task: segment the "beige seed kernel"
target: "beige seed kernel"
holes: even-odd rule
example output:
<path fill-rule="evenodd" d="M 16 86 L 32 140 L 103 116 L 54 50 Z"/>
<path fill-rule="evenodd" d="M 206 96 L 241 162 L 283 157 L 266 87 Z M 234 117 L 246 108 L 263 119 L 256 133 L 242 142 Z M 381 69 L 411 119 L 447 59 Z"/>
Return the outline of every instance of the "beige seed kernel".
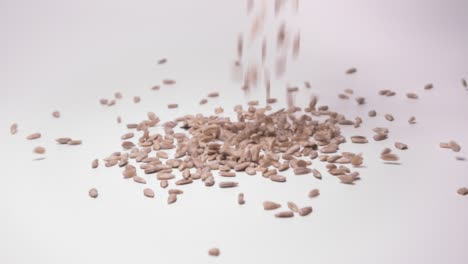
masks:
<path fill-rule="evenodd" d="M 69 144 L 67 143 L 73 139 L 67 137 L 63 137 L 61 138 L 57 138 L 56 141 L 58 144 Z"/>
<path fill-rule="evenodd" d="M 217 92 L 212 92 L 208 94 L 207 97 L 212 98 L 219 97 L 219 93 Z"/>
<path fill-rule="evenodd" d="M 276 212 L 275 217 L 280 218 L 289 218 L 294 216 L 294 212 L 290 211 L 283 211 L 278 213 L 277 214 Z"/>
<path fill-rule="evenodd" d="M 98 168 L 99 164 L 99 160 L 98 159 L 94 159 L 91 164 L 91 168 L 94 169 Z"/>
<path fill-rule="evenodd" d="M 408 123 L 411 124 L 415 124 L 416 122 L 416 118 L 413 116 L 409 118 Z"/>
<path fill-rule="evenodd" d="M 178 104 L 174 104 L 176 103 L 172 104 L 169 104 L 167 105 L 168 109 L 173 109 L 178 107 Z"/>
<path fill-rule="evenodd" d="M 353 74 L 357 72 L 357 69 L 353 67 L 354 68 L 349 68 L 348 71 L 347 69 L 345 73 L 349 75 L 349 74 Z"/>
<path fill-rule="evenodd" d="M 139 176 L 134 176 L 136 177 L 133 177 L 134 182 L 142 184 L 146 184 L 147 183 L 145 179 Z"/>
<path fill-rule="evenodd" d="M 82 143 L 82 141 L 80 140 L 71 140 L 66 143 L 69 145 L 81 145 Z"/>
<path fill-rule="evenodd" d="M 210 249 L 209 249 L 208 253 L 210 256 L 214 256 L 216 257 L 220 255 L 220 250 L 217 248 L 212 248 Z"/>
<path fill-rule="evenodd" d="M 170 193 L 168 197 L 167 203 L 170 204 L 175 203 L 177 200 L 177 194 L 175 193 Z"/>
<path fill-rule="evenodd" d="M 375 117 L 377 114 L 375 110 L 372 110 L 368 112 L 368 116 L 371 117 Z"/>
<path fill-rule="evenodd" d="M 37 139 L 41 137 L 41 133 L 35 133 L 28 135 L 26 138 L 26 139 L 31 140 Z"/>
<path fill-rule="evenodd" d="M 159 65 L 165 64 L 167 61 L 167 59 L 166 58 L 162 58 L 158 60 L 157 63 Z"/>
<path fill-rule="evenodd" d="M 149 188 L 145 188 L 143 191 L 144 196 L 151 198 L 154 198 L 155 195 L 153 190 Z"/>
<path fill-rule="evenodd" d="M 433 84 L 429 83 L 430 84 L 426 84 L 424 87 L 425 90 L 429 90 L 433 88 Z"/>
<path fill-rule="evenodd" d="M 88 193 L 91 198 L 97 198 L 98 196 L 98 192 L 96 188 L 93 188 L 89 190 Z"/>
<path fill-rule="evenodd" d="M 287 202 L 287 205 L 290 210 L 297 213 L 299 210 L 298 206 L 293 202 Z"/>
<path fill-rule="evenodd" d="M 52 114 L 53 117 L 56 118 L 60 118 L 60 112 L 58 111 L 53 111 Z"/>
<path fill-rule="evenodd" d="M 313 189 L 308 193 L 308 197 L 310 198 L 314 198 L 320 195 L 320 193 L 319 189 Z"/>
<path fill-rule="evenodd" d="M 244 195 L 243 193 L 240 193 L 239 192 L 238 197 L 237 201 L 239 205 L 241 205 L 245 204 Z"/>
<path fill-rule="evenodd" d="M 33 151 L 35 152 L 33 153 L 40 154 L 44 154 L 46 150 L 45 149 L 45 148 L 41 146 L 36 146 L 38 147 L 35 147 Z"/>
<path fill-rule="evenodd" d="M 281 205 L 277 203 L 270 201 L 265 201 L 264 203 L 263 201 L 263 206 L 264 210 L 274 210 L 281 207 Z"/>
<path fill-rule="evenodd" d="M 219 185 L 220 188 L 228 188 L 237 187 L 238 185 L 238 183 L 236 182 L 220 182 Z"/>
<path fill-rule="evenodd" d="M 176 81 L 172 79 L 164 79 L 163 82 L 164 85 L 172 85 L 176 83 Z"/>
<path fill-rule="evenodd" d="M 301 216 L 306 216 L 310 214 L 313 210 L 311 206 L 307 206 L 307 207 L 300 208 L 298 211 L 298 214 Z"/>
<path fill-rule="evenodd" d="M 133 102 L 135 103 L 139 103 L 141 100 L 142 99 L 138 96 L 134 96 L 133 98 Z"/>
<path fill-rule="evenodd" d="M 389 114 L 385 114 L 385 119 L 389 121 L 394 121 L 394 119 L 393 115 Z"/>
<path fill-rule="evenodd" d="M 418 99 L 418 95 L 415 93 L 408 93 L 406 94 L 407 98 L 412 99 Z"/>
<path fill-rule="evenodd" d="M 13 123 L 10 127 L 10 131 L 11 135 L 15 135 L 16 134 L 18 130 L 18 127 L 17 123 Z"/>
<path fill-rule="evenodd" d="M 395 142 L 395 146 L 397 149 L 404 150 L 408 149 L 408 146 L 406 144 L 399 142 Z"/>
<path fill-rule="evenodd" d="M 460 188 L 457 190 L 457 192 L 460 196 L 461 195 L 468 195 L 468 188 L 464 187 Z"/>

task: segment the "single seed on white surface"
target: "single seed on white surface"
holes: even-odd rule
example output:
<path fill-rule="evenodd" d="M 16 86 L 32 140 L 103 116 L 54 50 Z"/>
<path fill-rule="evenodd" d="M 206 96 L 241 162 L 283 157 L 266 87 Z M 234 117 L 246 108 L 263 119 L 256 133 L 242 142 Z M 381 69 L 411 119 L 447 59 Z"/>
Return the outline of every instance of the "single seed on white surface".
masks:
<path fill-rule="evenodd" d="M 209 249 L 208 253 L 210 256 L 214 256 L 216 257 L 220 255 L 220 250 L 217 248 L 212 248 L 210 249 Z"/>
<path fill-rule="evenodd" d="M 90 189 L 88 193 L 91 198 L 97 198 L 98 196 L 98 192 L 96 188 L 91 188 L 93 189 Z"/>

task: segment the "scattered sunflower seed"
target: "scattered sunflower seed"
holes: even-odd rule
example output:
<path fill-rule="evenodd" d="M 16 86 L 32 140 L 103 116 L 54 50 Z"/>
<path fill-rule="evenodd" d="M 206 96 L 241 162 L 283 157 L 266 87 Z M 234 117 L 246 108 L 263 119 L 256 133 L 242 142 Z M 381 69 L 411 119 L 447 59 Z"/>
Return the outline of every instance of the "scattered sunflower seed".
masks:
<path fill-rule="evenodd" d="M 98 192 L 96 188 L 91 188 L 93 189 L 90 189 L 88 193 L 91 198 L 97 198 L 98 196 Z"/>
<path fill-rule="evenodd" d="M 281 207 L 281 205 L 277 203 L 270 201 L 265 201 L 264 203 L 263 201 L 263 206 L 264 210 L 274 210 Z"/>
<path fill-rule="evenodd" d="M 464 187 L 462 187 L 458 189 L 457 192 L 458 194 L 463 195 L 468 195 L 468 188 Z"/>
<path fill-rule="evenodd" d="M 426 84 L 424 87 L 425 90 L 429 90 L 433 88 L 433 84 L 429 83 L 430 84 Z"/>
<path fill-rule="evenodd" d="M 346 74 L 353 74 L 357 72 L 357 69 L 353 67 L 354 68 L 348 68 L 350 69 L 346 70 Z"/>
<path fill-rule="evenodd" d="M 278 213 L 277 214 L 276 212 L 275 217 L 280 218 L 289 218 L 294 216 L 294 212 L 290 211 L 283 211 Z"/>
<path fill-rule="evenodd" d="M 245 202 L 244 198 L 244 194 L 243 193 L 239 193 L 238 195 L 238 199 L 237 200 L 239 205 L 243 205 Z"/>
<path fill-rule="evenodd" d="M 398 149 L 403 150 L 408 149 L 408 146 L 406 144 L 399 142 L 395 142 L 395 147 Z"/>
<path fill-rule="evenodd" d="M 52 114 L 53 117 L 56 118 L 60 118 L 60 112 L 58 111 L 53 111 Z"/>
<path fill-rule="evenodd" d="M 389 114 L 385 114 L 385 119 L 389 121 L 394 121 L 394 119 L 393 115 Z"/>
<path fill-rule="evenodd" d="M 94 159 L 92 162 L 91 167 L 94 169 L 98 167 L 99 166 L 99 162 L 98 159 Z"/>
<path fill-rule="evenodd" d="M 298 210 L 298 214 L 301 216 L 305 216 L 309 215 L 312 211 L 313 210 L 311 206 L 308 206 L 306 207 L 301 208 Z"/>
<path fill-rule="evenodd" d="M 313 198 L 314 198 L 320 195 L 320 193 L 319 189 L 313 189 L 308 193 L 308 197 Z"/>
<path fill-rule="evenodd" d="M 18 127 L 17 123 L 13 123 L 10 128 L 10 132 L 13 136 L 14 135 L 17 133 Z"/>
<path fill-rule="evenodd" d="M 143 191 L 144 196 L 151 198 L 154 198 L 155 194 L 153 190 L 149 188 L 145 188 Z"/>
<path fill-rule="evenodd" d="M 35 147 L 33 151 L 35 152 L 33 153 L 40 154 L 44 154 L 46 150 L 45 149 L 44 147 L 38 146 L 36 147 Z"/>
<path fill-rule="evenodd" d="M 214 256 L 216 257 L 220 255 L 220 250 L 217 248 L 212 248 L 210 249 L 209 249 L 208 253 L 210 256 Z"/>
<path fill-rule="evenodd" d="M 33 133 L 26 137 L 26 139 L 31 140 L 37 139 L 41 137 L 41 133 Z"/>

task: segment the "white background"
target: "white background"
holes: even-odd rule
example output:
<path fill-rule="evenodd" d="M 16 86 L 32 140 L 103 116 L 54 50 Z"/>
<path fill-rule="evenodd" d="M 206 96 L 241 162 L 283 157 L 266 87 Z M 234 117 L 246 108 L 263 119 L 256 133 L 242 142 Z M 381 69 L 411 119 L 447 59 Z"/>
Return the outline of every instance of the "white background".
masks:
<path fill-rule="evenodd" d="M 244 1 L 187 0 L 181 1 L 61 1 L 1 0 L 0 5 L 0 147 L 0 263 L 344 263 L 466 263 L 468 238 L 468 197 L 455 194 L 459 187 L 468 186 L 467 161 L 455 161 L 455 152 L 437 147 L 439 142 L 455 139 L 464 147 L 468 146 L 468 91 L 461 86 L 461 78 L 468 78 L 468 2 L 463 0 L 329 1 L 302 1 L 298 22 L 302 33 L 302 48 L 299 60 L 290 67 L 287 81 L 300 85 L 305 79 L 311 82 L 312 90 L 300 89 L 297 103 L 304 106 L 311 93 L 319 95 L 322 103 L 350 117 L 363 116 L 365 121 L 360 129 L 344 128 L 343 135 L 372 135 L 371 128 L 378 126 L 390 127 L 389 140 L 362 145 L 344 144 L 342 151 L 364 152 L 365 166 L 359 170 L 363 179 L 352 186 L 340 184 L 336 178 L 327 174 L 319 161 L 312 164 L 324 173 L 324 180 L 289 174 L 287 184 L 274 183 L 260 176 L 238 175 L 239 187 L 235 189 L 206 188 L 199 182 L 186 186 L 177 203 L 166 205 L 167 192 L 159 188 L 154 176 L 144 176 L 157 195 L 153 200 L 142 196 L 144 186 L 123 179 L 119 168 L 90 170 L 90 161 L 120 150 L 120 135 L 126 132 L 125 123 L 142 121 L 148 111 L 153 111 L 164 121 L 189 113 L 211 113 L 214 107 L 223 106 L 229 114 L 233 106 L 249 99 L 263 99 L 263 92 L 256 92 L 246 99 L 231 78 L 229 66 L 234 59 L 236 36 L 247 24 Z M 315 211 L 309 216 L 278 220 L 260 206 L 265 199 L 280 202 L 294 201 L 301 206 L 312 205 Z M 396 152 L 401 158 L 401 165 L 385 165 L 377 158 L 384 147 L 392 146 L 396 140 L 408 143 L 409 150 Z M 356 94 L 367 98 L 367 104 L 359 107 L 354 100 L 342 101 L 336 96 L 346 88 L 353 88 Z M 115 91 L 121 91 L 125 98 L 112 107 L 99 106 L 99 98 L 111 98 Z M 82 146 L 57 146 L 53 139 L 65 136 L 82 139 Z M 149 89 L 164 78 L 175 78 L 178 84 L 155 92 Z M 203 107 L 197 102 L 210 91 L 219 91 L 222 96 Z M 32 149 L 39 144 L 47 148 L 46 160 L 36 161 Z M 272 94 L 284 104 L 284 86 L 274 85 Z M 387 98 L 376 95 L 380 89 L 397 90 L 397 97 Z M 220 248 L 222 256 L 215 258 L 207 256 L 207 249 L 215 246 Z M 306 196 L 311 188 L 320 188 L 321 196 L 312 200 Z M 89 199 L 87 192 L 92 186 L 99 189 L 99 199 Z M 9 125 L 14 122 L 19 123 L 19 134 L 9 136 Z M 28 141 L 24 137 L 37 131 L 44 135 L 40 140 Z M 245 193 L 246 205 L 238 206 L 235 198 L 240 191 Z M 419 93 L 420 100 L 408 100 L 403 94 L 411 91 Z M 343 71 L 352 66 L 359 68 L 356 75 L 346 76 Z M 179 103 L 179 109 L 167 111 L 166 103 Z M 63 116 L 58 120 L 51 117 L 52 110 L 60 110 Z M 378 112 L 377 118 L 369 119 L 366 115 L 372 108 Z M 396 120 L 391 124 L 382 117 L 391 112 Z M 410 115 L 416 115 L 418 123 L 411 126 L 407 122 Z M 167 65 L 158 66 L 155 61 L 168 57 Z M 434 82 L 434 89 L 426 92 L 422 86 Z M 130 98 L 141 95 L 141 104 L 134 104 Z M 124 124 L 116 124 L 116 115 L 122 115 Z"/>

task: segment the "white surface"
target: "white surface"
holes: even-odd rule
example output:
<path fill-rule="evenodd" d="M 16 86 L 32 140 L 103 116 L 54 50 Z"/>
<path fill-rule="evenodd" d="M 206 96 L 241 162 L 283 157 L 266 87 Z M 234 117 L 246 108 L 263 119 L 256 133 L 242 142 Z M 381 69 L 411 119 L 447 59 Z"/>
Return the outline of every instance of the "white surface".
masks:
<path fill-rule="evenodd" d="M 119 168 L 90 170 L 90 161 L 119 150 L 120 135 L 127 130 L 115 122 L 116 115 L 122 115 L 124 123 L 141 121 L 148 111 L 153 111 L 164 120 L 195 112 L 210 113 L 215 106 L 223 105 L 228 113 L 234 104 L 245 100 L 237 85 L 230 80 L 229 64 L 234 58 L 237 33 L 246 27 L 244 1 L 25 1 L 1 0 L 0 5 L 0 58 L 0 121 L 0 157 L 2 168 L 0 190 L 0 263 L 344 263 L 466 263 L 468 238 L 468 198 L 456 194 L 456 189 L 468 185 L 467 162 L 456 161 L 454 152 L 438 148 L 438 142 L 456 139 L 463 147 L 462 156 L 468 146 L 468 92 L 461 87 L 460 79 L 468 76 L 468 30 L 467 1 L 438 1 L 301 1 L 300 25 L 302 33 L 302 51 L 299 61 L 289 69 L 289 81 L 299 84 L 308 79 L 314 87 L 309 91 L 300 90 L 299 104 L 305 103 L 309 92 L 320 95 L 321 102 L 351 117 L 364 116 L 364 125 L 357 130 L 343 129 L 344 135 L 363 134 L 370 136 L 373 126 L 389 126 L 391 139 L 362 146 L 346 144 L 341 149 L 364 153 L 366 168 L 360 169 L 362 180 L 353 186 L 341 185 L 336 178 L 326 174 L 320 162 L 313 162 L 325 174 L 322 182 L 310 176 L 290 176 L 285 184 L 273 183 L 260 176 L 237 176 L 241 187 L 234 189 L 205 188 L 199 182 L 182 188 L 185 192 L 174 205 L 167 206 L 165 192 L 158 187 L 154 176 L 145 176 L 157 194 L 154 200 L 142 196 L 143 186 L 122 179 Z M 307 218 L 275 219 L 272 212 L 264 212 L 260 204 L 265 200 L 312 205 L 315 211 Z M 401 166 L 385 165 L 377 158 L 382 148 L 393 145 L 395 139 L 408 143 L 410 150 L 397 152 L 403 161 Z M 345 88 L 351 88 L 369 102 L 358 107 L 354 100 L 342 101 L 335 96 Z M 83 146 L 58 146 L 52 140 L 61 136 L 83 139 Z M 97 100 L 110 97 L 119 90 L 125 97 L 113 107 L 101 107 Z M 177 85 L 154 92 L 149 89 L 164 78 L 176 78 Z M 220 91 L 221 97 L 202 107 L 197 105 L 201 97 L 211 91 Z M 33 161 L 32 147 L 43 144 L 47 149 L 45 161 Z M 377 95 L 379 89 L 393 89 L 399 93 L 395 98 L 384 98 Z M 38 130 L 44 136 L 39 141 L 25 141 L 25 136 Z M 215 245 L 222 250 L 219 258 L 208 257 L 207 250 Z M 306 196 L 311 188 L 320 188 L 321 196 L 312 200 Z M 99 199 L 90 199 L 86 193 L 92 186 L 99 189 Z M 412 102 L 403 95 L 409 91 L 418 92 L 420 99 Z M 235 199 L 240 191 L 245 193 L 246 205 L 238 206 Z M 19 135 L 9 136 L 11 122 L 19 123 Z M 345 76 L 344 70 L 353 65 L 359 69 L 355 76 Z M 393 113 L 396 119 L 392 124 L 384 120 L 383 113 Z M 273 96 L 283 97 L 283 87 L 273 86 Z M 179 103 L 180 109 L 168 111 L 165 105 L 170 102 Z M 366 115 L 369 109 L 377 109 L 378 117 L 369 120 Z M 418 124 L 411 126 L 406 122 L 410 115 L 416 115 Z M 169 63 L 158 67 L 156 60 L 167 56 Z M 61 119 L 52 119 L 51 112 L 57 109 L 62 113 Z M 424 91 L 423 86 L 430 82 L 434 83 L 433 91 Z M 134 94 L 142 97 L 141 104 L 132 104 Z"/>

